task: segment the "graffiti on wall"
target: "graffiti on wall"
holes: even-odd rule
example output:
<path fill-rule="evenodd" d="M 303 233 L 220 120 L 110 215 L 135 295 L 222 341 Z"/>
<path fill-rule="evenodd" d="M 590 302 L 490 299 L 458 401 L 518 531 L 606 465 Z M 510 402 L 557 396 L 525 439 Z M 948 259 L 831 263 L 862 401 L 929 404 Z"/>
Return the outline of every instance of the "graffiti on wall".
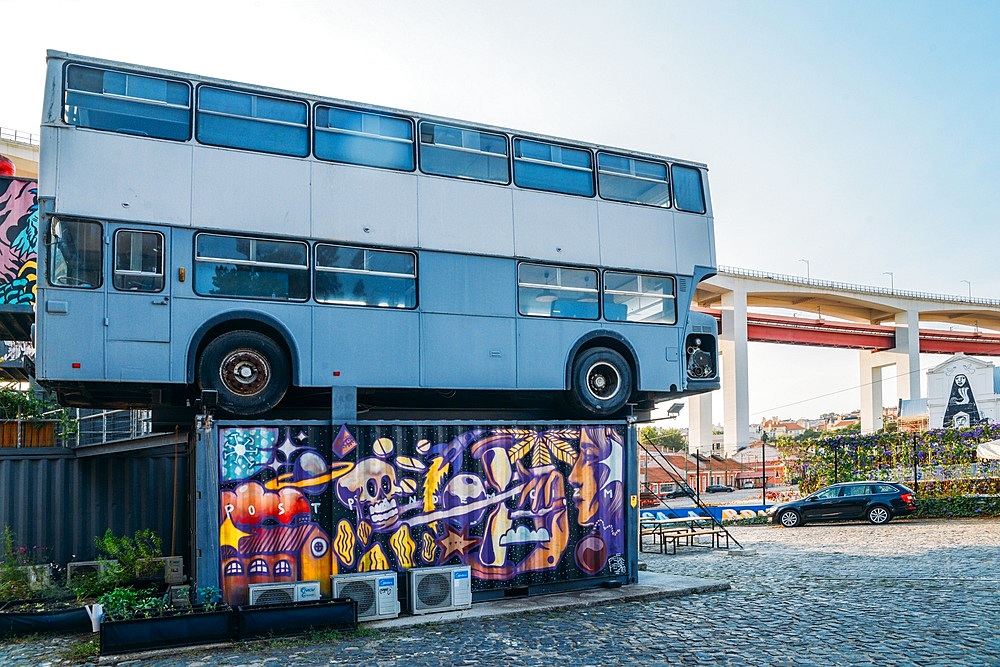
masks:
<path fill-rule="evenodd" d="M 33 305 L 35 298 L 37 259 L 36 249 L 38 228 L 37 185 L 35 180 L 0 177 L 0 304 Z M 31 344 L 25 341 L 0 341 L 0 361 L 13 361 L 24 357 L 31 358 L 35 355 Z"/>
<path fill-rule="evenodd" d="M 464 564 L 471 567 L 474 592 L 625 574 L 624 505 L 624 427 L 582 426 L 471 428 L 460 426 L 344 426 L 335 431 L 325 426 L 284 425 L 275 427 L 220 427 L 220 566 L 225 598 L 231 605 L 245 602 L 248 584 L 318 579 L 329 596 L 331 574 Z"/>
<path fill-rule="evenodd" d="M 36 252 L 38 228 L 37 181 L 32 180 L 0 177 L 0 304 L 34 304 L 37 258 Z"/>

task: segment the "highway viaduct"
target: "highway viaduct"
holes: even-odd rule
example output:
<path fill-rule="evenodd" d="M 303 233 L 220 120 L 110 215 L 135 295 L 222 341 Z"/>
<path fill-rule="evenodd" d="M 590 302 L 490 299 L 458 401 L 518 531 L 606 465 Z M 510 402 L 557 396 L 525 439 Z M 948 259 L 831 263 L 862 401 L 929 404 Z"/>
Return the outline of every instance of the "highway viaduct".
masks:
<path fill-rule="evenodd" d="M 722 386 L 725 424 L 724 447 L 728 454 L 750 443 L 748 342 L 764 342 L 857 349 L 861 374 L 861 432 L 874 432 L 882 427 L 882 373 L 887 366 L 896 366 L 897 393 L 900 399 L 921 398 L 920 353 L 964 354 L 1000 357 L 1000 300 L 924 293 L 819 280 L 730 267 L 719 267 L 718 274 L 700 284 L 695 292 L 693 307 L 714 314 L 720 323 L 720 351 L 722 355 Z M 689 398 L 689 441 L 699 443 L 712 442 L 712 394 Z M 773 313 L 777 311 L 791 311 L 792 315 Z"/>

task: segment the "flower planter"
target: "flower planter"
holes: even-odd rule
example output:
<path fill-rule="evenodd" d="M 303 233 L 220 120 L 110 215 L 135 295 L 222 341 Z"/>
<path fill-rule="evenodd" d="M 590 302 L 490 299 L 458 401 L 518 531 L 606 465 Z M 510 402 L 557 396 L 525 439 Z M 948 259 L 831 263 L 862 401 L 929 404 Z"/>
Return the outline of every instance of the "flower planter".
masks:
<path fill-rule="evenodd" d="M 53 610 L 33 612 L 0 612 L 0 638 L 12 636 L 45 632 L 85 632 L 92 629 L 90 618 L 85 607 Z"/>
<path fill-rule="evenodd" d="M 231 627 L 232 613 L 229 609 L 220 611 L 182 614 L 111 622 L 105 621 L 100 624 L 100 649 L 102 654 L 122 653 L 157 648 L 165 648 L 230 641 L 232 637 Z"/>
<path fill-rule="evenodd" d="M 331 600 L 297 603 L 282 605 L 241 606 L 236 608 L 238 639 L 249 639 L 301 633 L 311 629 L 353 629 L 357 627 L 357 606 L 354 600 L 347 598 L 338 598 Z"/>

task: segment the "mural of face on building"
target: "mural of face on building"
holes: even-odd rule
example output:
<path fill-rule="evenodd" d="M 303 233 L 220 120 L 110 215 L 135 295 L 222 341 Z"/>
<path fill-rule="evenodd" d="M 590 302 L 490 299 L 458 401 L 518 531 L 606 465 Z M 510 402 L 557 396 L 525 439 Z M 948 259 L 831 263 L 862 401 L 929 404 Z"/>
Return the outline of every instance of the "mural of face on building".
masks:
<path fill-rule="evenodd" d="M 358 520 L 369 522 L 376 532 L 384 532 L 393 528 L 399 519 L 399 508 L 397 504 L 397 497 L 403 491 L 397 483 L 396 470 L 392 465 L 377 457 L 370 457 L 362 460 L 349 472 L 338 479 L 336 483 L 336 494 L 339 501 L 345 506 L 356 511 Z"/>
<path fill-rule="evenodd" d="M 616 525 L 623 509 L 623 490 L 621 477 L 623 454 L 623 443 L 614 429 L 584 427 L 581 432 L 579 453 L 568 479 L 574 490 L 573 500 L 578 512 L 577 520 L 580 525 L 593 525 L 598 518 L 604 519 L 606 523 Z"/>
<path fill-rule="evenodd" d="M 943 423 L 944 428 L 969 426 L 980 421 L 980 415 L 969 379 L 966 374 L 959 373 L 954 376 Z"/>

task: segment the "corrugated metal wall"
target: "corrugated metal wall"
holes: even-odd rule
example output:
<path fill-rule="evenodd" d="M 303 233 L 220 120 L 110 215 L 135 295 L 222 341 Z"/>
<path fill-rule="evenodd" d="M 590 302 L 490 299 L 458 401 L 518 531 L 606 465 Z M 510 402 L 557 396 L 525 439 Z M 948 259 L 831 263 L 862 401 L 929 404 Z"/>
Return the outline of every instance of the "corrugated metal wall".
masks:
<path fill-rule="evenodd" d="M 31 548 L 36 546 L 48 548 L 48 560 L 62 565 L 71 560 L 92 560 L 97 556 L 93 539 L 110 528 L 116 535 L 131 534 L 146 527 L 154 530 L 163 538 L 163 554 L 188 556 L 188 465 L 186 449 L 182 444 L 174 455 L 174 449 L 131 452 L 127 454 L 74 458 L 70 449 L 61 456 L 53 456 L 50 450 L 45 454 L 0 457 L 0 527 L 7 524 L 16 534 L 18 543 Z"/>

